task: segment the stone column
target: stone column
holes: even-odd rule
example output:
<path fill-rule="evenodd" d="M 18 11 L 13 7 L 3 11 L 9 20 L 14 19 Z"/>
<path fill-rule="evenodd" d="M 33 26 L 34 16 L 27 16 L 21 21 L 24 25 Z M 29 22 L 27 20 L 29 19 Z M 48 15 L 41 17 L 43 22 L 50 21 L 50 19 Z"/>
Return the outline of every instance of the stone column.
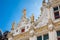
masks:
<path fill-rule="evenodd" d="M 57 40 L 57 35 L 56 30 L 55 30 L 53 25 L 49 25 L 49 33 L 48 31 L 49 35 L 49 40 Z"/>
<path fill-rule="evenodd" d="M 51 33 L 49 30 L 49 40 L 57 40 L 57 34 L 55 30 L 54 29 Z"/>

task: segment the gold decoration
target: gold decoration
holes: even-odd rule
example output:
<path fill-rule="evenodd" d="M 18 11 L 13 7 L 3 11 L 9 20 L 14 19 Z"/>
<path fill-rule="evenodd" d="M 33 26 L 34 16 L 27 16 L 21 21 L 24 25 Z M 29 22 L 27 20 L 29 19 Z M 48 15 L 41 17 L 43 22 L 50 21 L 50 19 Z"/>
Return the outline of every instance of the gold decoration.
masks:
<path fill-rule="evenodd" d="M 15 22 L 13 22 L 12 25 L 12 30 L 14 30 Z"/>
<path fill-rule="evenodd" d="M 23 10 L 24 17 L 26 17 L 26 9 Z"/>
<path fill-rule="evenodd" d="M 34 14 L 32 14 L 31 19 L 31 23 L 35 22 L 34 21 Z"/>

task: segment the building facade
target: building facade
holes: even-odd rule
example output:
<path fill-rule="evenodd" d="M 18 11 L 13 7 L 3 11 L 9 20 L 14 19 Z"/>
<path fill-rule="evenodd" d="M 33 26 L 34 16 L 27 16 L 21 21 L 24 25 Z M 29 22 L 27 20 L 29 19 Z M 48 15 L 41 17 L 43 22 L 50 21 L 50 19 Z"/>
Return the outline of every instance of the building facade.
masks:
<path fill-rule="evenodd" d="M 23 15 L 20 22 L 19 22 L 17 26 L 15 23 L 16 22 L 13 22 L 11 31 L 8 35 L 8 39 L 11 40 L 60 40 L 60 0 L 48 0 L 48 2 L 45 1 L 47 0 L 43 0 L 41 10 L 41 14 L 37 20 L 34 19 L 34 15 L 33 13 L 29 20 L 26 16 L 26 9 L 23 10 Z"/>

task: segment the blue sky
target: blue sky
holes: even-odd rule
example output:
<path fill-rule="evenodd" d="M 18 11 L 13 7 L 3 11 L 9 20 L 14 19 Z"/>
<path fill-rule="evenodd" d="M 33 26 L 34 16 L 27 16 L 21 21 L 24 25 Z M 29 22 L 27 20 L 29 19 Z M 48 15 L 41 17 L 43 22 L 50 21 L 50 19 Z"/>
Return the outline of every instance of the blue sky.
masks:
<path fill-rule="evenodd" d="M 20 20 L 23 14 L 22 11 L 25 7 L 27 11 L 27 17 L 29 18 L 32 14 L 33 12 L 36 20 L 37 18 L 40 14 L 40 8 L 42 4 L 41 5 L 42 1 L 43 0 L 0 0 L 0 31 L 1 29 L 4 33 L 4 31 L 9 30 L 10 32 L 12 24 L 15 20 L 16 24 L 20 21 Z"/>

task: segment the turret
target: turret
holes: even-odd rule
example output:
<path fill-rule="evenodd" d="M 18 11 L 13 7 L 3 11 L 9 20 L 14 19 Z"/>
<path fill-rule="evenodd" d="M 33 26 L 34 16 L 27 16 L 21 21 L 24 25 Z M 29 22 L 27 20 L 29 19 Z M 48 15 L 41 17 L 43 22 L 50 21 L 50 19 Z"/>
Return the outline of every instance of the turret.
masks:
<path fill-rule="evenodd" d="M 11 33 L 14 33 L 15 22 L 12 23 Z"/>
<path fill-rule="evenodd" d="M 26 9 L 24 9 L 23 11 L 23 15 L 26 19 Z"/>
<path fill-rule="evenodd" d="M 34 14 L 32 14 L 31 19 L 31 23 L 34 23 Z"/>
<path fill-rule="evenodd" d="M 12 25 L 12 29 L 10 30 L 14 30 L 15 22 L 13 22 Z"/>

